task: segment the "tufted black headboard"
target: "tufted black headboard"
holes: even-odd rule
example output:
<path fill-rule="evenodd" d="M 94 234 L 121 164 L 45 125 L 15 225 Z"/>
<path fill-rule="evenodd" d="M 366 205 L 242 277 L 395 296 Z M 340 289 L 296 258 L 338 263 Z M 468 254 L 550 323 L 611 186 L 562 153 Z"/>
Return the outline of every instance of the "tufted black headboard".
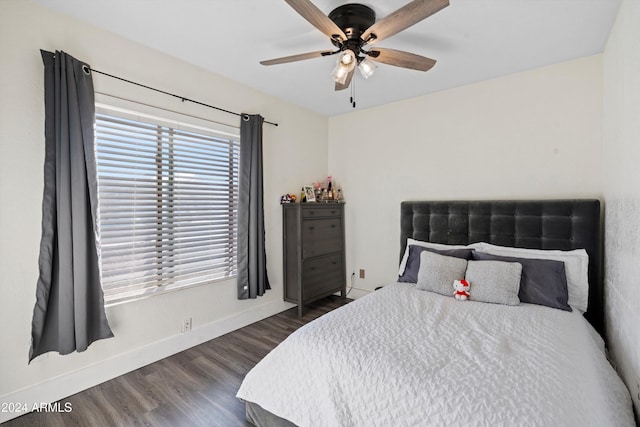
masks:
<path fill-rule="evenodd" d="M 589 256 L 589 306 L 585 317 L 603 337 L 604 335 L 602 266 L 600 219 L 600 202 L 596 200 L 573 199 L 569 200 L 470 201 L 406 201 L 401 203 L 401 257 L 405 250 L 407 238 L 438 243 L 453 244 L 466 244 L 478 242 L 486 242 L 498 245 L 538 249 L 553 249 L 568 250 L 581 248 L 586 250 Z"/>

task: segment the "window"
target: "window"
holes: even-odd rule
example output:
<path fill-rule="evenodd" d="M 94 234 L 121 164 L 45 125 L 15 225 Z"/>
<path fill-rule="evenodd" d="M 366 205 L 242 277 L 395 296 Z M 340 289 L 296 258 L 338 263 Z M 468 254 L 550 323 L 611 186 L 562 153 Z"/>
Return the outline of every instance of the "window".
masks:
<path fill-rule="evenodd" d="M 199 126 L 192 126 L 151 116 L 98 105 L 96 111 L 96 158 L 97 162 L 102 285 L 106 304 L 137 298 L 157 292 L 206 283 L 236 275 L 236 263 L 239 137 Z"/>

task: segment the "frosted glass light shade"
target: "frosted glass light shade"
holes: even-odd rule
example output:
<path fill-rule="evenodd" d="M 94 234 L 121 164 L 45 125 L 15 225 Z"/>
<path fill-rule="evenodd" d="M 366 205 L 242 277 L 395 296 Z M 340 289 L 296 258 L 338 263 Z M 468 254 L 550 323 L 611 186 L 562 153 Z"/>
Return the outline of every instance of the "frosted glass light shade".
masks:
<path fill-rule="evenodd" d="M 340 84 L 344 84 L 346 83 L 346 79 L 349 73 L 349 70 L 347 66 L 338 62 L 333 70 L 331 74 L 332 77 L 335 82 Z"/>
<path fill-rule="evenodd" d="M 352 50 L 346 49 L 338 55 L 337 63 L 331 74 L 331 75 L 335 82 L 341 84 L 345 84 L 348 75 L 355 67 L 357 62 L 355 54 Z"/>
<path fill-rule="evenodd" d="M 358 68 L 362 76 L 366 79 L 372 75 L 373 75 L 377 66 L 375 63 L 367 58 L 366 58 L 359 64 Z"/>

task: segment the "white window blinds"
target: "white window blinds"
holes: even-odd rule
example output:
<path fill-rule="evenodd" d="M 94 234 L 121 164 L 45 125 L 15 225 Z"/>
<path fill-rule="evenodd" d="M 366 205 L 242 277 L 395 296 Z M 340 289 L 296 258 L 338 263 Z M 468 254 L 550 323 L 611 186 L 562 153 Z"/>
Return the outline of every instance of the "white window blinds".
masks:
<path fill-rule="evenodd" d="M 96 153 L 98 176 L 99 219 L 102 285 L 107 303 L 137 298 L 154 292 L 205 283 L 235 275 L 236 261 L 239 138 L 200 127 L 190 128 L 183 124 L 178 125 L 152 118 L 98 109 L 96 115 Z"/>

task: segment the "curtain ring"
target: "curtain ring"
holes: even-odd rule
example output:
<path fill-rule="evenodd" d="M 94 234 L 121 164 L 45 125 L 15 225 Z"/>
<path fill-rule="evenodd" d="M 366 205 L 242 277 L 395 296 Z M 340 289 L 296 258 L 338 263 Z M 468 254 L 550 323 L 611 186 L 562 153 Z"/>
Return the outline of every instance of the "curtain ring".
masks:
<path fill-rule="evenodd" d="M 91 74 L 91 70 L 89 66 L 87 64 L 83 64 L 82 67 L 83 72 L 87 75 L 89 75 Z"/>
<path fill-rule="evenodd" d="M 245 121 L 249 121 L 250 119 L 249 115 L 245 114 L 242 117 L 243 120 Z"/>

